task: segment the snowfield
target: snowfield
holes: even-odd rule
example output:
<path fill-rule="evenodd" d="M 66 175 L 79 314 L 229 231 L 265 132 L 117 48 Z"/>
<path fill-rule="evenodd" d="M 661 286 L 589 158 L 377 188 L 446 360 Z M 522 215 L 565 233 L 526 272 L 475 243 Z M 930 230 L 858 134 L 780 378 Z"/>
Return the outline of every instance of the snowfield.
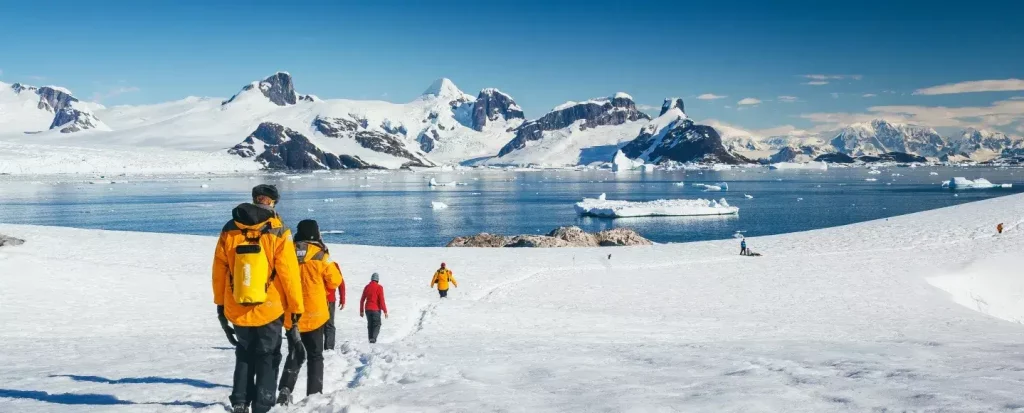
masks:
<path fill-rule="evenodd" d="M 737 240 L 622 248 L 532 249 L 394 248 L 335 245 L 330 249 L 344 270 L 350 303 L 338 318 L 340 349 L 326 355 L 325 394 L 304 398 L 276 412 L 642 412 L 1003 411 L 1024 409 L 1024 327 L 1013 321 L 1024 318 L 1020 277 L 1024 262 L 1024 195 L 1013 195 L 937 210 L 823 230 L 747 239 L 748 245 L 764 257 L 739 257 Z M 208 237 L 1 225 L 0 233 L 28 240 L 23 246 L 0 247 L 0 303 L 5 324 L 0 333 L 0 412 L 225 412 L 233 362 L 232 351 L 218 326 L 212 301 L 209 269 L 216 233 Z M 381 273 L 392 317 L 384 322 L 380 344 L 370 347 L 354 303 L 372 271 Z M 426 284 L 440 261 L 447 262 L 461 283 L 443 303 Z M 1003 235 L 994 234 L 998 221 L 1007 224 Z M 306 393 L 302 378 L 295 394 Z"/>

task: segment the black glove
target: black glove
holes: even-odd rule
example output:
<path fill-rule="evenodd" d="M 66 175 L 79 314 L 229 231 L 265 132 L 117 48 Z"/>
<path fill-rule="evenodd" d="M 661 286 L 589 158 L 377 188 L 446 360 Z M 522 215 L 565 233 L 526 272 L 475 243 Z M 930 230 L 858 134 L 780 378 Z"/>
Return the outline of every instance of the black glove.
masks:
<path fill-rule="evenodd" d="M 300 365 L 305 358 L 305 351 L 298 328 L 298 321 L 301 316 L 300 314 L 292 314 L 292 327 L 286 331 L 286 336 L 288 344 L 288 353 L 287 357 L 292 360 L 296 365 Z"/>
<path fill-rule="evenodd" d="M 230 343 L 234 346 L 238 347 L 238 342 L 235 337 L 234 330 L 228 322 L 224 313 L 224 306 L 217 306 L 217 311 L 218 319 Z"/>

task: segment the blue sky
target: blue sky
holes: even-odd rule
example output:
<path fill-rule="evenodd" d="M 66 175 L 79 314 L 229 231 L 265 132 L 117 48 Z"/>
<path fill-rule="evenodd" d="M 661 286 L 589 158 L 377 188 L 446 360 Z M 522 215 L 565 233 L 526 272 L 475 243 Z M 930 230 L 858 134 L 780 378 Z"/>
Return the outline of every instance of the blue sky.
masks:
<path fill-rule="evenodd" d="M 836 124 L 881 117 L 953 129 L 977 124 L 1017 134 L 1024 134 L 1024 101 L 1010 99 L 1024 94 L 1024 87 L 1008 80 L 1024 78 L 1024 1 L 973 2 L 944 5 L 934 1 L 782 2 L 744 1 L 687 2 L 621 1 L 508 2 L 452 1 L 439 2 L 347 1 L 108 1 L 97 2 L 63 1 L 4 2 L 0 10 L 7 17 L 0 29 L 4 50 L 0 63 L 0 81 L 64 85 L 83 98 L 99 100 L 106 105 L 156 103 L 192 95 L 228 97 L 247 83 L 283 69 L 294 74 L 297 91 L 327 98 L 378 99 L 400 102 L 412 100 L 437 77 L 448 77 L 471 95 L 485 87 L 497 87 L 512 95 L 530 117 L 538 117 L 559 103 L 626 91 L 642 105 L 659 106 L 666 96 L 684 96 L 689 115 L 754 130 L 824 130 Z M 932 86 L 986 80 L 1002 82 L 966 84 L 914 94 Z M 698 100 L 704 94 L 726 97 Z M 958 108 L 953 114 L 938 107 Z"/>

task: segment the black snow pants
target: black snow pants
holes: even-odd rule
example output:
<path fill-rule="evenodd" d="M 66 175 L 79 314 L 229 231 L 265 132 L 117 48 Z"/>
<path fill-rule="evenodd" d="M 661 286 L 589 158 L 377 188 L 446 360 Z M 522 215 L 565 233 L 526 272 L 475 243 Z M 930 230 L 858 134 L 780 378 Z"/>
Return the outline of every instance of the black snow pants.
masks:
<path fill-rule="evenodd" d="M 235 334 L 239 344 L 235 351 L 236 361 L 233 382 L 233 390 L 229 399 L 232 404 L 251 404 L 253 413 L 267 413 L 275 404 L 276 382 L 281 360 L 281 347 L 282 339 L 283 317 L 262 326 L 252 327 L 235 326 Z"/>
<path fill-rule="evenodd" d="M 446 298 L 448 293 L 448 290 L 446 289 L 444 290 L 438 290 L 441 299 L 442 298 Z"/>
<path fill-rule="evenodd" d="M 300 333 L 300 338 L 308 360 L 307 375 L 307 395 L 321 393 L 323 388 L 324 362 L 323 350 L 324 340 L 324 325 L 319 328 L 310 332 Z M 294 390 L 303 361 L 302 359 L 295 360 L 289 358 L 285 360 L 285 365 L 280 384 L 280 389 Z"/>
<path fill-rule="evenodd" d="M 377 338 L 380 330 L 381 324 L 381 311 L 374 311 L 367 310 L 365 313 L 367 321 L 369 343 L 376 343 Z"/>
<path fill-rule="evenodd" d="M 323 327 L 323 332 L 324 336 L 323 341 L 323 346 L 325 350 L 333 350 L 335 346 L 336 331 L 335 322 L 336 302 L 328 302 L 329 319 Z"/>

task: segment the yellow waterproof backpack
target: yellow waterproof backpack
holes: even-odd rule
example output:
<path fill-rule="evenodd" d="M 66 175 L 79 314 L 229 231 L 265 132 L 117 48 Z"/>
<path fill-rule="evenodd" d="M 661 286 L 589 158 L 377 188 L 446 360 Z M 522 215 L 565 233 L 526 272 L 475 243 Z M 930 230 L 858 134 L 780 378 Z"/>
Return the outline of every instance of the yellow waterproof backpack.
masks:
<path fill-rule="evenodd" d="M 237 246 L 235 250 L 235 257 L 231 285 L 233 297 L 237 303 L 246 306 L 259 305 L 266 301 L 268 289 L 274 277 L 270 269 L 269 259 L 260 244 L 261 237 L 268 234 L 271 228 L 269 223 L 254 237 L 250 237 L 248 233 L 244 230 L 245 243 Z"/>

